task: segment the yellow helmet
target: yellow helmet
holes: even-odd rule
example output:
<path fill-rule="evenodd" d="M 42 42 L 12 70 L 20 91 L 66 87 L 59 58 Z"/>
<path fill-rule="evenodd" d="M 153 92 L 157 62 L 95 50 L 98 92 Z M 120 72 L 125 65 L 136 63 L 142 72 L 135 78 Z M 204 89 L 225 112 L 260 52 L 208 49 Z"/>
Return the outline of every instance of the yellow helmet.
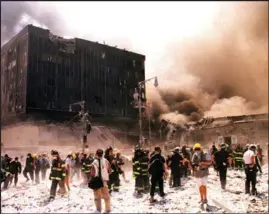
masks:
<path fill-rule="evenodd" d="M 199 143 L 195 143 L 197 144 L 194 144 L 193 149 L 201 149 L 201 145 Z"/>
<path fill-rule="evenodd" d="M 34 158 L 37 158 L 37 154 L 32 154 L 33 159 Z"/>
<path fill-rule="evenodd" d="M 121 154 L 120 150 L 116 150 L 115 153 L 117 155 Z"/>

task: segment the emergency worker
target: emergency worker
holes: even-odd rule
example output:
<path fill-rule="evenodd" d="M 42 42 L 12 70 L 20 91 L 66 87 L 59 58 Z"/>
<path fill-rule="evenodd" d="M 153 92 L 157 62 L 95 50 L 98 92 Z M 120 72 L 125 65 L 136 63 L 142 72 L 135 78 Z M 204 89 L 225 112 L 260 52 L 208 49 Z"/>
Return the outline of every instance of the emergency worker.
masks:
<path fill-rule="evenodd" d="M 134 154 L 133 161 L 132 159 L 133 165 L 133 176 L 135 179 L 135 192 L 138 194 L 136 195 L 141 195 L 144 191 L 144 179 L 142 170 L 143 168 L 142 164 L 143 160 L 143 152 L 141 148 L 137 146 L 135 149 Z"/>
<path fill-rule="evenodd" d="M 12 158 L 10 158 L 6 153 L 4 156 L 1 170 L 4 172 L 5 176 L 4 184 L 3 189 L 3 190 L 7 189 L 10 182 L 11 176 L 10 169 L 10 165 Z"/>
<path fill-rule="evenodd" d="M 64 184 L 66 173 L 66 168 L 65 163 L 60 157 L 58 151 L 54 150 L 52 150 L 51 153 L 53 159 L 52 163 L 51 172 L 49 178 L 52 182 L 51 185 L 50 196 L 49 200 L 51 200 L 55 199 L 57 188 L 59 184 L 60 189 L 59 192 L 59 193 L 63 195 L 66 193 L 65 187 Z"/>
<path fill-rule="evenodd" d="M 65 160 L 66 169 L 65 184 L 68 190 L 69 192 L 70 190 L 70 179 L 71 173 L 72 157 L 72 152 L 70 152 L 67 156 Z"/>
<path fill-rule="evenodd" d="M 161 148 L 157 146 L 154 150 L 154 154 L 150 159 L 149 173 L 151 176 L 151 183 L 150 198 L 150 202 L 154 202 L 155 201 L 154 196 L 156 185 L 160 186 L 159 187 L 159 192 L 161 197 L 163 197 L 165 196 L 163 183 L 164 185 L 164 179 L 166 179 L 167 175 L 168 175 L 166 161 L 165 163 L 165 159 L 161 154 Z"/>
<path fill-rule="evenodd" d="M 19 158 L 17 157 L 15 157 L 15 160 L 10 163 L 10 171 L 11 175 L 10 184 L 11 185 L 13 181 L 13 177 L 14 178 L 14 182 L 15 188 L 18 182 L 18 174 L 21 174 L 22 169 L 21 164 L 19 161 Z"/>
<path fill-rule="evenodd" d="M 249 147 L 248 151 L 245 152 L 243 158 L 245 166 L 246 179 L 245 186 L 245 193 L 248 194 L 256 195 L 257 193 L 256 187 L 257 177 L 257 172 L 259 168 L 260 173 L 262 173 L 258 158 L 257 157 L 255 154 L 256 148 L 257 147 L 253 144 L 252 143 Z M 252 186 L 251 193 L 250 191 L 250 182 Z"/>
<path fill-rule="evenodd" d="M 71 180 L 73 180 L 73 179 L 76 174 L 77 180 L 77 182 L 80 178 L 80 171 L 81 165 L 79 156 L 79 152 L 77 152 L 73 154 L 72 157 L 71 174 L 72 172 L 71 176 Z"/>
<path fill-rule="evenodd" d="M 141 165 L 142 169 L 143 182 L 144 186 L 144 192 L 147 193 L 148 193 L 150 189 L 149 176 L 148 170 L 149 164 L 149 150 L 145 150 L 142 155 Z"/>
<path fill-rule="evenodd" d="M 91 165 L 93 163 L 94 159 L 93 159 L 91 154 L 89 154 L 83 162 L 82 167 L 83 172 L 85 176 L 85 183 L 88 183 L 89 179 L 90 179 Z"/>
<path fill-rule="evenodd" d="M 226 144 L 222 142 L 220 151 L 217 151 L 214 155 L 214 161 L 216 165 L 216 169 L 218 170 L 219 174 L 219 176 L 222 190 L 223 189 L 225 189 L 226 185 L 227 168 L 229 164 L 229 154 L 227 150 L 226 152 Z"/>
<path fill-rule="evenodd" d="M 242 150 L 240 145 L 238 144 L 234 152 L 233 153 L 234 165 L 235 169 L 240 170 L 244 169 L 243 168 L 243 150 Z"/>
<path fill-rule="evenodd" d="M 172 156 L 171 157 L 171 161 L 169 161 L 168 166 L 170 166 L 172 175 L 173 177 L 173 187 L 177 187 L 181 186 L 180 171 L 181 171 L 180 168 L 181 161 L 183 161 L 183 159 L 181 155 L 179 153 L 179 147 L 176 147 Z"/>
<path fill-rule="evenodd" d="M 109 186 L 109 193 L 111 193 L 113 191 L 117 192 L 119 191 L 120 181 L 119 175 L 122 173 L 121 169 L 118 167 L 116 159 L 113 152 L 113 148 L 111 147 L 110 147 L 105 151 L 105 158 L 109 161 L 112 171 L 109 175 L 108 188 Z"/>
<path fill-rule="evenodd" d="M 28 153 L 26 159 L 25 167 L 23 171 L 23 174 L 26 179 L 27 179 L 26 182 L 29 181 L 29 178 L 27 174 L 29 173 L 30 175 L 31 180 L 33 183 L 34 179 L 34 160 L 31 153 Z"/>
<path fill-rule="evenodd" d="M 122 157 L 121 158 L 121 154 L 120 150 L 117 150 L 116 152 L 116 156 L 115 158 L 117 163 L 117 167 L 118 165 L 120 172 L 121 170 L 121 174 L 125 182 L 127 182 L 125 175 L 125 173 L 122 167 L 124 165 L 124 161 Z"/>

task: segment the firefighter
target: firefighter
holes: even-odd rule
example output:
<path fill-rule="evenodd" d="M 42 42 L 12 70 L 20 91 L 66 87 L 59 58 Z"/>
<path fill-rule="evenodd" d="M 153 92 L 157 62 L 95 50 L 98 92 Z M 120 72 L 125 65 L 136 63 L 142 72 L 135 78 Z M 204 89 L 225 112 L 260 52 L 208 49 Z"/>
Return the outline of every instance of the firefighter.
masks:
<path fill-rule="evenodd" d="M 173 154 L 171 158 L 171 161 L 169 161 L 168 166 L 170 166 L 172 175 L 173 177 L 173 187 L 177 187 L 181 186 L 181 181 L 180 177 L 181 173 L 180 167 L 181 165 L 181 161 L 183 161 L 183 159 L 181 155 L 179 153 L 179 147 L 176 147 Z"/>
<path fill-rule="evenodd" d="M 109 175 L 109 183 L 108 181 L 109 193 L 111 193 L 113 189 L 113 191 L 117 192 L 119 191 L 120 181 L 119 175 L 123 173 L 122 172 L 120 168 L 118 167 L 116 159 L 113 152 L 113 148 L 111 147 L 110 147 L 105 151 L 105 157 L 109 162 L 111 166 L 112 171 Z"/>
<path fill-rule="evenodd" d="M 55 199 L 57 188 L 59 184 L 60 189 L 59 193 L 63 195 L 66 193 L 64 183 L 66 175 L 66 168 L 65 163 L 60 157 L 58 151 L 54 150 L 52 150 L 51 153 L 53 159 L 51 168 L 51 172 L 49 178 L 52 181 L 51 186 L 50 192 L 50 196 L 49 200 L 51 200 Z"/>
<path fill-rule="evenodd" d="M 144 192 L 147 193 L 148 193 L 150 189 L 149 176 L 148 170 L 149 164 L 149 150 L 145 150 L 143 153 L 141 163 L 142 173 L 144 188 Z"/>
<path fill-rule="evenodd" d="M 89 179 L 90 179 L 91 165 L 93 163 L 94 159 L 93 159 L 91 154 L 90 154 L 87 156 L 86 157 L 82 164 L 82 168 L 85 178 L 85 183 L 88 183 Z"/>
<path fill-rule="evenodd" d="M 45 180 L 46 179 L 46 175 L 47 171 L 50 167 L 50 162 L 46 154 L 44 153 L 43 153 L 40 161 L 41 163 L 41 176 L 42 180 Z"/>
<path fill-rule="evenodd" d="M 3 190 L 7 189 L 11 178 L 10 167 L 10 163 L 12 159 L 13 158 L 11 158 L 6 154 L 5 153 L 2 165 L 2 169 L 5 174 L 5 178 L 4 183 Z"/>
<path fill-rule="evenodd" d="M 139 197 L 144 191 L 144 179 L 142 169 L 142 164 L 141 164 L 143 160 L 143 150 L 138 147 L 136 147 L 134 152 L 134 156 L 132 161 L 133 163 L 133 175 L 135 179 L 135 191 Z"/>
<path fill-rule="evenodd" d="M 240 146 L 239 144 L 238 144 L 234 152 L 233 153 L 234 161 L 234 165 L 235 169 L 240 170 L 244 169 L 243 168 L 243 151 Z"/>
<path fill-rule="evenodd" d="M 38 154 L 33 154 L 33 156 L 32 156 L 34 160 L 34 167 L 35 179 L 35 183 L 38 184 L 40 183 L 40 179 L 41 163 L 40 156 L 36 155 Z"/>
<path fill-rule="evenodd" d="M 221 149 L 214 154 L 214 161 L 216 165 L 217 170 L 219 171 L 219 175 L 221 184 L 221 188 L 225 190 L 226 184 L 227 169 L 229 162 L 229 154 L 227 150 L 226 152 L 226 144 L 222 143 L 224 144 L 221 144 Z"/>
<path fill-rule="evenodd" d="M 227 143 L 226 145 L 226 151 L 227 151 L 229 155 L 229 159 L 228 163 L 229 163 L 228 167 L 231 168 L 233 168 L 233 159 L 234 159 L 233 155 L 233 151 L 229 145 Z"/>
<path fill-rule="evenodd" d="M 189 166 L 190 160 L 190 155 L 187 150 L 187 146 L 185 144 L 182 148 L 181 153 L 182 159 L 183 157 L 182 164 L 183 173 L 182 173 L 185 178 L 189 177 L 188 176 L 189 167 L 190 165 Z"/>
<path fill-rule="evenodd" d="M 34 179 L 34 160 L 31 154 L 32 153 L 28 153 L 27 155 L 25 167 L 23 171 L 23 174 L 26 179 L 27 179 L 26 182 L 29 181 L 29 178 L 27 174 L 28 172 L 30 175 L 31 180 L 33 183 Z"/>
<path fill-rule="evenodd" d="M 22 169 L 21 164 L 18 160 L 20 158 L 16 157 L 15 156 L 15 160 L 10 163 L 10 174 L 11 172 L 10 186 L 12 183 L 14 177 L 14 182 L 15 188 L 18 182 L 18 174 L 21 174 Z"/>
<path fill-rule="evenodd" d="M 251 146 L 250 144 L 248 151 L 247 151 L 244 153 L 243 158 L 245 166 L 246 181 L 245 184 L 245 193 L 248 194 L 256 195 L 257 193 L 256 186 L 257 176 L 257 172 L 259 168 L 260 173 L 262 173 L 260 163 L 259 165 L 259 161 L 256 155 L 255 156 L 256 147 L 253 143 Z M 252 186 L 252 189 L 250 193 L 250 190 L 250 182 Z"/>
<path fill-rule="evenodd" d="M 122 168 L 123 164 L 124 166 L 124 162 L 121 156 L 121 153 L 118 149 L 116 152 L 116 158 L 115 156 L 117 164 L 120 169 L 121 173 L 122 176 L 125 182 L 128 182 L 126 179 L 125 173 L 123 169 Z"/>
<path fill-rule="evenodd" d="M 215 143 L 214 141 L 211 149 L 211 158 L 213 161 L 213 167 L 216 172 L 217 170 L 217 174 L 218 176 L 218 172 L 216 164 L 214 161 L 214 156 L 215 154 L 218 150 L 215 145 Z"/>

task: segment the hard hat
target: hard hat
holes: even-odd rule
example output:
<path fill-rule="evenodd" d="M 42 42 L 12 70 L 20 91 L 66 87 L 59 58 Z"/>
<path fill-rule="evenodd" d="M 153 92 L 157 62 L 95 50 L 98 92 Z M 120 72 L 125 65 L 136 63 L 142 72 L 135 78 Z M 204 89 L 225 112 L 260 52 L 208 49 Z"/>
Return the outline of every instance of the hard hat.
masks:
<path fill-rule="evenodd" d="M 249 147 L 249 149 L 256 149 L 257 148 L 255 144 L 251 144 Z"/>
<path fill-rule="evenodd" d="M 175 151 L 179 151 L 180 149 L 181 148 L 177 147 L 173 150 Z"/>
<path fill-rule="evenodd" d="M 116 150 L 115 154 L 121 154 L 120 150 Z"/>
<path fill-rule="evenodd" d="M 222 143 L 221 146 L 221 148 L 226 148 L 228 146 L 224 143 Z"/>
<path fill-rule="evenodd" d="M 35 158 L 37 157 L 37 154 L 32 154 L 32 157 Z"/>
<path fill-rule="evenodd" d="M 201 149 L 201 145 L 199 143 L 195 143 L 197 144 L 194 144 L 193 149 Z"/>

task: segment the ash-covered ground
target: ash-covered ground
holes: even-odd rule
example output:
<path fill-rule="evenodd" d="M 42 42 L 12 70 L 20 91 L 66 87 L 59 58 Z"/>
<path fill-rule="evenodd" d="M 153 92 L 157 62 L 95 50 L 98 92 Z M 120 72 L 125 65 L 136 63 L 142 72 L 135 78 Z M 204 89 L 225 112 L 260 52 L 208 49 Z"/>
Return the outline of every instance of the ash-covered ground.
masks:
<path fill-rule="evenodd" d="M 256 197 L 244 194 L 244 185 L 245 177 L 244 172 L 231 170 L 228 171 L 227 183 L 227 191 L 221 190 L 219 180 L 215 172 L 211 167 L 208 182 L 208 198 L 210 211 L 202 211 L 199 202 L 199 195 L 194 178 L 190 177 L 183 181 L 184 186 L 178 189 L 171 188 L 165 182 L 165 191 L 167 195 L 164 200 L 156 196 L 158 202 L 153 205 L 149 203 L 149 194 L 145 195 L 139 199 L 134 196 L 134 180 L 130 171 L 128 174 L 129 183 L 122 182 L 120 192 L 117 193 L 113 192 L 111 197 L 112 205 L 112 213 L 165 213 L 169 212 L 174 213 L 227 213 L 231 212 L 236 213 L 248 213 L 246 212 L 268 213 L 268 165 L 263 165 L 263 174 L 257 176 L 257 189 L 260 194 Z M 92 190 L 86 187 L 81 186 L 79 182 L 72 183 L 70 194 L 64 198 L 59 196 L 52 202 L 46 205 L 44 201 L 49 198 L 50 180 L 45 181 L 38 185 L 35 185 L 25 182 L 25 178 L 21 175 L 19 179 L 19 183 L 17 187 L 11 186 L 7 191 L 2 191 L 1 198 L 1 212 L 4 213 L 93 213 L 95 209 Z"/>

